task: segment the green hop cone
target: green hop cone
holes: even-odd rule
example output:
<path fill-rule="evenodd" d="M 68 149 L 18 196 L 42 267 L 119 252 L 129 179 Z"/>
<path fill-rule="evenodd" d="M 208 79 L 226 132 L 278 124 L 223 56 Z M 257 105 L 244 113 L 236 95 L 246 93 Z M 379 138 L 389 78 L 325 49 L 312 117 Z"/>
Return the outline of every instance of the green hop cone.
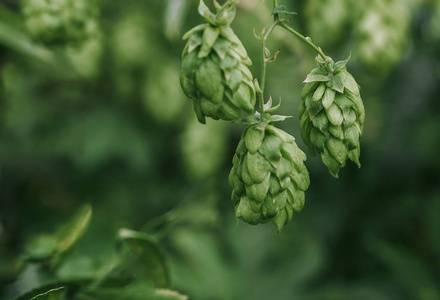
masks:
<path fill-rule="evenodd" d="M 292 219 L 293 213 L 301 210 L 304 204 L 305 197 L 304 192 L 308 187 L 310 182 L 308 172 L 304 163 L 306 156 L 297 146 L 293 137 L 280 129 L 266 123 L 259 123 L 245 128 L 233 159 L 233 167 L 229 176 L 229 182 L 233 189 L 232 197 L 237 219 L 241 219 L 250 224 L 257 224 L 272 221 L 280 231 L 284 225 Z"/>
<path fill-rule="evenodd" d="M 229 26 L 235 14 L 235 2 L 229 0 L 223 7 L 216 4 L 217 14 L 213 15 L 202 1 L 200 1 L 199 12 L 209 22 L 195 27 L 185 34 L 183 38 L 188 40 L 182 56 L 182 65 L 180 79 L 182 88 L 186 95 L 193 100 L 193 105 L 199 122 L 206 123 L 205 116 L 215 119 L 231 120 L 239 118 L 243 112 L 253 114 L 256 99 L 254 86 L 252 81 L 253 77 L 248 67 L 252 63 L 246 51 L 241 42 Z"/>
<path fill-rule="evenodd" d="M 352 15 L 354 18 L 354 25 L 357 49 L 360 58 L 366 67 L 377 75 L 386 75 L 397 65 L 403 60 L 404 56 L 408 49 L 410 27 L 411 23 L 411 3 L 413 0 L 406 1 L 396 0 L 362 0 L 356 1 L 355 9 Z"/>
<path fill-rule="evenodd" d="M 347 72 L 345 65 L 349 59 L 335 63 L 328 56 L 326 62 L 318 56 L 316 60 L 318 64 L 318 68 L 313 69 L 304 82 L 306 83 L 302 91 L 302 100 L 298 112 L 300 120 L 301 132 L 302 137 L 312 155 L 319 153 L 323 162 L 328 168 L 331 174 L 337 178 L 339 169 L 345 166 L 347 158 L 351 160 L 359 167 L 360 146 L 359 139 L 362 135 L 365 112 L 358 85 L 351 74 Z"/>
<path fill-rule="evenodd" d="M 47 45 L 64 45 L 71 42 L 75 43 L 82 42 L 92 33 L 97 29 L 96 18 L 98 11 L 98 6 L 94 0 L 22 0 L 22 8 L 25 19 L 26 26 L 31 36 L 35 39 L 42 42 Z"/>

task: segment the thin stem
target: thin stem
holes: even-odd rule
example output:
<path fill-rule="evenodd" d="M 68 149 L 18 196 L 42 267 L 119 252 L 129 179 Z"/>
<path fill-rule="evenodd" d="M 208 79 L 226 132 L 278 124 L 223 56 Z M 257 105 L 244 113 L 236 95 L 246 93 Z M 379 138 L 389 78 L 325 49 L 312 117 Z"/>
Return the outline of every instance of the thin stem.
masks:
<path fill-rule="evenodd" d="M 314 44 L 313 43 L 310 38 L 307 38 L 283 22 L 280 22 L 279 25 L 291 33 L 295 35 L 310 46 L 311 47 L 325 60 L 326 60 L 326 56 L 322 50 Z"/>
<path fill-rule="evenodd" d="M 279 21 L 280 20 L 276 19 L 275 20 L 271 25 L 262 38 L 262 65 L 261 76 L 260 87 L 261 91 L 259 94 L 259 101 L 260 119 L 261 121 L 265 120 L 264 109 L 264 95 L 265 81 L 267 65 L 266 48 L 265 44 L 267 39 L 275 27 L 278 25 Z"/>
<path fill-rule="evenodd" d="M 262 42 L 262 64 L 260 86 L 261 91 L 259 94 L 259 105 L 260 115 L 260 119 L 262 122 L 265 118 L 264 111 L 264 89 L 265 85 L 266 69 L 267 65 L 265 51 L 265 39 L 263 39 Z"/>

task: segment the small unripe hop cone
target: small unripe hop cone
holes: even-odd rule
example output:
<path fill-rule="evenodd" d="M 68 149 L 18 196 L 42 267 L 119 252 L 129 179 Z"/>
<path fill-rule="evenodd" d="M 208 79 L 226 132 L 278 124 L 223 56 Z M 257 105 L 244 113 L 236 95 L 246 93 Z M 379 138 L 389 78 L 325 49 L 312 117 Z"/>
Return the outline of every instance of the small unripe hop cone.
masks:
<path fill-rule="evenodd" d="M 243 133 L 233 159 L 233 167 L 229 176 L 229 182 L 233 189 L 232 198 L 237 218 L 254 225 L 271 221 L 276 225 L 279 231 L 292 219 L 293 213 L 301 210 L 304 204 L 305 197 L 304 192 L 308 187 L 310 182 L 308 172 L 304 164 L 306 156 L 297 146 L 293 137 L 285 132 L 273 126 L 263 122 L 247 127 Z"/>
<path fill-rule="evenodd" d="M 322 160 L 334 177 L 338 177 L 339 169 L 345 166 L 347 158 L 352 161 L 359 167 L 360 146 L 359 139 L 362 135 L 365 115 L 364 107 L 360 94 L 359 88 L 352 75 L 348 73 L 345 66 L 349 59 L 335 63 L 329 57 L 325 62 L 321 57 L 317 57 L 318 68 L 313 69 L 304 82 L 306 83 L 301 94 L 302 100 L 298 112 L 301 122 L 301 135 L 311 154 L 319 153 Z"/>
<path fill-rule="evenodd" d="M 182 88 L 186 95 L 192 99 L 195 111 L 199 122 L 206 123 L 205 115 L 214 119 L 233 120 L 239 118 L 243 112 L 253 114 L 256 98 L 253 77 L 248 67 L 252 63 L 244 47 L 229 25 L 235 14 L 235 4 L 231 0 L 221 7 L 217 7 L 218 11 L 216 15 L 212 14 L 204 3 L 200 0 L 199 13 L 209 22 L 195 27 L 185 34 L 183 38 L 188 40 L 182 55 L 182 66 L 180 79 Z"/>

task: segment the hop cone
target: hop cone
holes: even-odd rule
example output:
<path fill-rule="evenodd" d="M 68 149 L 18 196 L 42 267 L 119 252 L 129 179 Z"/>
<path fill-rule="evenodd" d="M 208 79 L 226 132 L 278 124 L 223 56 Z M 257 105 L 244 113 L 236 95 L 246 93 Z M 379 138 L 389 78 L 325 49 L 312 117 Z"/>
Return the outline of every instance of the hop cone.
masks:
<path fill-rule="evenodd" d="M 297 146 L 293 137 L 285 132 L 265 123 L 259 123 L 250 126 L 244 131 L 233 159 L 233 167 L 229 176 L 229 182 L 233 189 L 232 199 L 237 217 L 250 224 L 264 223 L 271 220 L 280 231 L 284 225 L 292 219 L 293 213 L 301 210 L 304 204 L 304 191 L 309 187 L 309 175 L 304 163 L 306 156 Z"/>
<path fill-rule="evenodd" d="M 360 146 L 359 139 L 362 134 L 365 115 L 364 108 L 358 86 L 351 74 L 347 72 L 345 66 L 349 59 L 335 63 L 330 58 L 325 62 L 318 57 L 317 62 L 319 67 L 314 69 L 306 78 L 301 97 L 302 99 L 298 113 L 301 121 L 301 134 L 304 141 L 308 146 L 311 154 L 319 153 L 323 162 L 334 177 L 338 177 L 339 169 L 345 166 L 347 158 L 351 160 L 359 167 Z"/>
<path fill-rule="evenodd" d="M 85 39 L 96 27 L 95 19 L 98 9 L 95 1 L 87 0 L 23 0 L 22 6 L 26 21 L 26 25 L 32 37 L 48 45 L 63 45 L 72 42 L 79 42 Z"/>
<path fill-rule="evenodd" d="M 229 25 L 235 15 L 235 4 L 231 0 L 223 6 L 218 8 L 218 13 L 214 16 L 200 0 L 199 12 L 209 23 L 196 26 L 184 35 L 184 39 L 188 39 L 182 58 L 181 85 L 185 94 L 193 100 L 193 106 L 199 121 L 205 123 L 205 115 L 214 119 L 232 120 L 240 117 L 243 111 L 249 114 L 253 113 L 255 102 L 255 90 L 252 82 L 253 77 L 247 66 L 252 64 L 244 47 Z"/>
<path fill-rule="evenodd" d="M 392 0 L 363 0 L 356 3 L 355 20 L 355 27 L 357 39 L 357 51 L 361 60 L 369 69 L 377 74 L 381 73 L 385 74 L 402 61 L 407 48 L 411 19 L 411 8 L 410 1 Z"/>

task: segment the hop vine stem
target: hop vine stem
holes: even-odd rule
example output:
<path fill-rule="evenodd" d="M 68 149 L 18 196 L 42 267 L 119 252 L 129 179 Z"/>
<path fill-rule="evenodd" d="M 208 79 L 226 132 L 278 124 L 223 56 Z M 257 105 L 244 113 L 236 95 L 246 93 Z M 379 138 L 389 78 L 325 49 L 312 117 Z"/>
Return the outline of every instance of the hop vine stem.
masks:
<path fill-rule="evenodd" d="M 278 14 L 274 14 L 274 21 L 267 31 L 266 31 L 262 37 L 262 63 L 261 78 L 260 87 L 261 91 L 259 94 L 259 100 L 260 120 L 263 121 L 265 120 L 264 109 L 264 98 L 265 80 L 267 67 L 267 63 L 268 59 L 266 56 L 266 41 L 269 36 L 277 25 L 283 28 L 287 31 L 293 34 L 307 44 L 313 49 L 325 60 L 327 60 L 327 57 L 320 47 L 316 46 L 311 40 L 310 38 L 304 36 L 286 24 L 286 20 L 280 20 Z M 273 0 L 273 8 L 276 8 L 278 5 L 278 0 Z"/>

